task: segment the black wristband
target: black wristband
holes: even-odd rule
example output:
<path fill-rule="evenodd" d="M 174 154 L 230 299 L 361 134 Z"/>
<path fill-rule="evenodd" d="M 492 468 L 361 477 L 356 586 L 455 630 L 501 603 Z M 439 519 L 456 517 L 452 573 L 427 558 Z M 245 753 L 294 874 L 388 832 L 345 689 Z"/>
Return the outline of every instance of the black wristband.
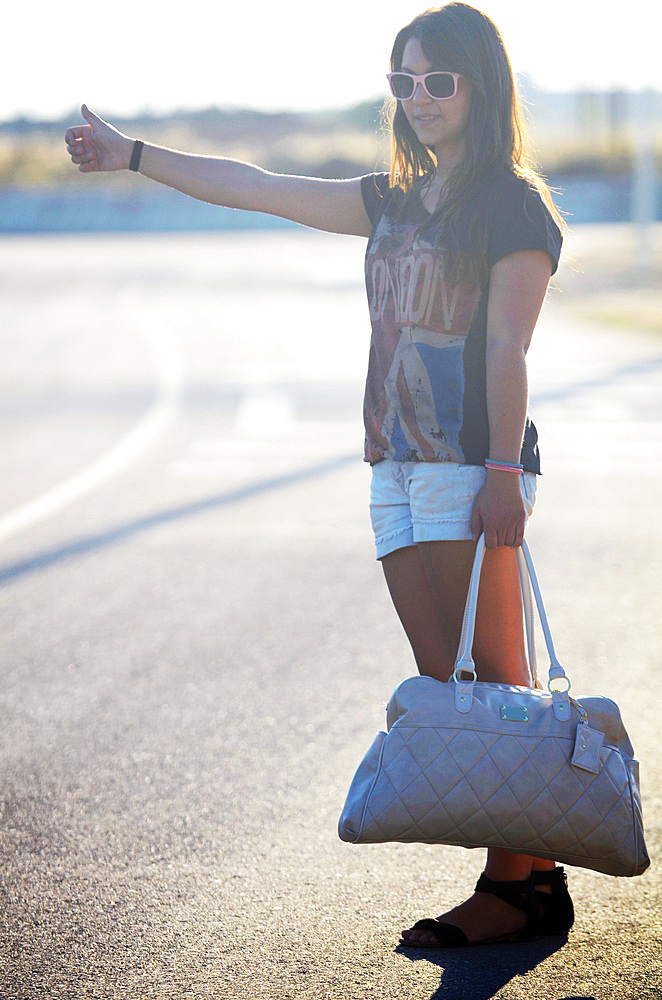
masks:
<path fill-rule="evenodd" d="M 135 140 L 131 156 L 129 167 L 130 171 L 138 172 L 143 147 L 144 143 L 140 140 Z"/>

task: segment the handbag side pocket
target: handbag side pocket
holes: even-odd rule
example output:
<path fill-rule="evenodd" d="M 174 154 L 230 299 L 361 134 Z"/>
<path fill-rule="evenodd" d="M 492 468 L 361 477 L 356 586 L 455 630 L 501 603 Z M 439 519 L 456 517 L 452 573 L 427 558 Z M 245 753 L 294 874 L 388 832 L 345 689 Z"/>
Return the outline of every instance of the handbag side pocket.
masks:
<path fill-rule="evenodd" d="M 360 842 L 366 806 L 372 789 L 379 773 L 383 748 L 383 744 L 387 734 L 383 732 L 379 732 L 361 762 L 352 780 L 338 824 L 338 834 L 340 839 L 345 842 L 354 843 Z"/>

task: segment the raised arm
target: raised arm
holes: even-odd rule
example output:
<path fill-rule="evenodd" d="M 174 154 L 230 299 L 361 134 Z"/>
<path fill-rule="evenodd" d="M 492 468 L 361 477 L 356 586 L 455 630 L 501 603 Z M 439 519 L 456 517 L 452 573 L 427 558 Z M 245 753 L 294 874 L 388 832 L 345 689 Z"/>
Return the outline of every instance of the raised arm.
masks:
<path fill-rule="evenodd" d="M 223 206 L 276 215 L 320 230 L 362 236 L 370 235 L 370 223 L 361 197 L 360 179 L 334 180 L 275 174 L 254 165 L 227 158 L 191 154 L 145 143 L 140 160 L 139 172 L 149 178 L 203 201 Z M 72 160 L 82 173 L 128 169 L 134 141 L 100 118 L 83 105 L 81 110 L 87 124 L 68 128 L 64 140 Z"/>

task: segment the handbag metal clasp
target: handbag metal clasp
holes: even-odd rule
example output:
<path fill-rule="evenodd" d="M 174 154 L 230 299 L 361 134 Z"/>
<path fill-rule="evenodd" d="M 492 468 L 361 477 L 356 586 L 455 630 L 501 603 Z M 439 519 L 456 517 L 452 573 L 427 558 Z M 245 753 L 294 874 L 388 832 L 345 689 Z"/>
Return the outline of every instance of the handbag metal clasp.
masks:
<path fill-rule="evenodd" d="M 455 697 L 455 707 L 457 711 L 463 714 L 467 714 L 471 709 L 473 701 L 473 686 L 477 679 L 474 662 L 470 658 L 467 662 L 459 661 L 456 665 L 453 673 L 450 679 L 456 684 Z M 471 675 L 471 680 L 464 680 L 462 676 L 463 672 Z"/>

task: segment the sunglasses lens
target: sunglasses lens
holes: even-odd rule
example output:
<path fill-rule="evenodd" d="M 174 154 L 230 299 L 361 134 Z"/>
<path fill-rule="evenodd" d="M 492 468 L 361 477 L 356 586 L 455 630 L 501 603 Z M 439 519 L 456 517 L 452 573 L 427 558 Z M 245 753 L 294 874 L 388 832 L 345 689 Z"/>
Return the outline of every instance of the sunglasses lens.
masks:
<path fill-rule="evenodd" d="M 455 92 L 455 78 L 449 73 L 441 72 L 427 74 L 425 82 L 428 93 L 433 97 L 437 99 L 444 99 L 452 97 Z"/>
<path fill-rule="evenodd" d="M 414 84 L 410 75 L 402 73 L 395 73 L 390 75 L 390 84 L 393 95 L 396 99 L 403 100 L 407 100 L 412 96 L 414 88 Z"/>

